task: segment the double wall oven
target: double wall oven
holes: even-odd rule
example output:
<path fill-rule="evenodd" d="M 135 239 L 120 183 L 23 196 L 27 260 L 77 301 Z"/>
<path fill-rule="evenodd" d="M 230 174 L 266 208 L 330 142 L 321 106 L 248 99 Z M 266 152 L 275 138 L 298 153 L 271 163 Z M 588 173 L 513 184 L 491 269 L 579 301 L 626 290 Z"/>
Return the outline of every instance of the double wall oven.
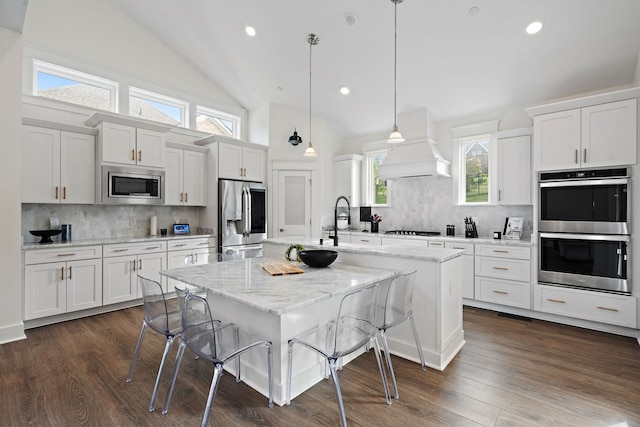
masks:
<path fill-rule="evenodd" d="M 631 282 L 629 278 L 630 218 L 630 177 L 627 167 L 602 170 L 587 170 L 541 173 L 539 188 L 539 262 L 538 279 L 540 283 L 627 294 L 631 294 Z"/>

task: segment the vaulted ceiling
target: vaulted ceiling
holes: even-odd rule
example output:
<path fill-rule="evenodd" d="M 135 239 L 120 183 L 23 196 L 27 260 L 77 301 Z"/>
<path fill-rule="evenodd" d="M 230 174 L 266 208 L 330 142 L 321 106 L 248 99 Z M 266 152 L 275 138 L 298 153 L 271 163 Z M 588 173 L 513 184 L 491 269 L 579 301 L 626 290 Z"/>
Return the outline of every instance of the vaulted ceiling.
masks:
<path fill-rule="evenodd" d="M 427 107 L 436 121 L 460 118 L 502 109 L 514 105 L 529 105 L 549 100 L 633 83 L 640 48 L 640 0 L 406 0 L 398 5 L 398 113 Z M 386 132 L 393 124 L 393 71 L 394 3 L 389 0 L 188 0 L 111 0 L 219 85 L 250 111 L 271 102 L 307 112 L 309 103 L 309 54 L 308 33 L 316 33 L 321 41 L 313 48 L 312 115 L 321 117 L 342 136 Z M 528 36 L 524 27 L 533 20 L 543 21 L 542 32 Z M 248 24 L 256 29 L 256 37 L 249 37 L 244 30 Z M 347 97 L 338 92 L 343 84 L 352 90 Z"/>

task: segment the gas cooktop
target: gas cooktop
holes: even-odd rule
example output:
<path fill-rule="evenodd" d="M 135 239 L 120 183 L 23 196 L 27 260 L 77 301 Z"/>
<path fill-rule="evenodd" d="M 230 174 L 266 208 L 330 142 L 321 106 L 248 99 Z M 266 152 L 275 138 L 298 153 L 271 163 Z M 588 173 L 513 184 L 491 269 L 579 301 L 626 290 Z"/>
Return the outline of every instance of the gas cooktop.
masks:
<path fill-rule="evenodd" d="M 440 232 L 432 231 L 423 231 L 403 230 L 390 230 L 385 232 L 385 234 L 407 235 L 424 236 L 436 236 L 441 234 Z"/>

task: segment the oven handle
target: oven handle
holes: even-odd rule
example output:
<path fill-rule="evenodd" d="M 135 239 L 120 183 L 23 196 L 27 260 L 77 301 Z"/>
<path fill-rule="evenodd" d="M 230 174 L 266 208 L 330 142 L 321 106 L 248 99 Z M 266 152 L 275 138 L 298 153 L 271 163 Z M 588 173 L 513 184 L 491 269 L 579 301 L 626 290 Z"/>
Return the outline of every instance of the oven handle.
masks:
<path fill-rule="evenodd" d="M 612 179 L 589 180 L 571 181 L 562 181 L 542 182 L 539 184 L 540 188 L 553 187 L 564 187 L 585 186 L 602 185 L 606 185 L 610 184 L 613 185 L 628 184 L 629 180 L 625 178 L 614 178 Z"/>
<path fill-rule="evenodd" d="M 559 233 L 539 233 L 540 238 L 572 239 L 573 240 L 586 240 L 607 241 L 630 242 L 630 235 L 613 235 L 591 234 L 581 234 Z"/>

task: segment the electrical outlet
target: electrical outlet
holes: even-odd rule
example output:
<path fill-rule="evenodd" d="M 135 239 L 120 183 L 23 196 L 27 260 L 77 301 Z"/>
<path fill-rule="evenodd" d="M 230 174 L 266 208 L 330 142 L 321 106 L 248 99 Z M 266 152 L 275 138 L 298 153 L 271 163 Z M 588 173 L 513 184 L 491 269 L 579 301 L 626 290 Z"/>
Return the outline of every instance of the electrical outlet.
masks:
<path fill-rule="evenodd" d="M 135 216 L 130 216 L 129 219 L 129 226 L 136 226 L 137 224 L 137 220 Z"/>

